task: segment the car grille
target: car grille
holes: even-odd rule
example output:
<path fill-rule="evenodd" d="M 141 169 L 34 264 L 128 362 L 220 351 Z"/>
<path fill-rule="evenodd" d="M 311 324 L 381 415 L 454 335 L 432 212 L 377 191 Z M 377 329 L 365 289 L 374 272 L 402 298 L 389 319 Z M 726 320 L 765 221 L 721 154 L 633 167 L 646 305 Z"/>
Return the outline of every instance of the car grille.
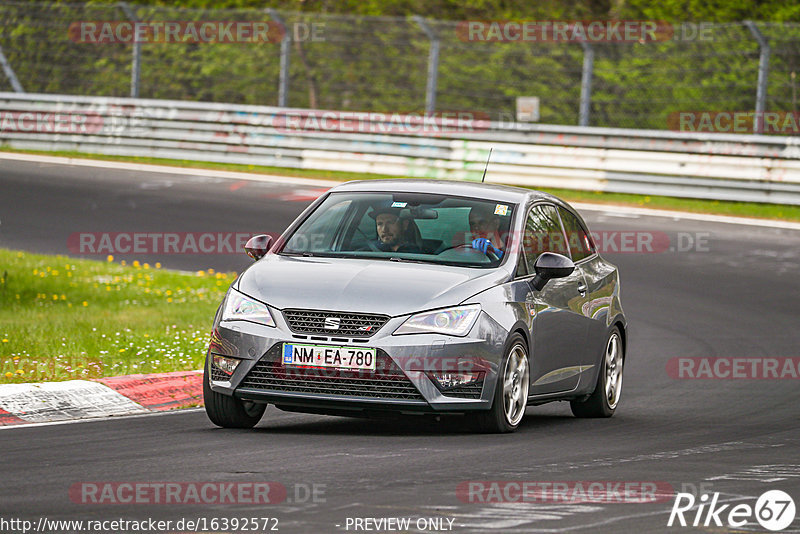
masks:
<path fill-rule="evenodd" d="M 212 363 L 210 367 L 211 369 L 210 377 L 212 381 L 229 381 L 231 377 Z"/>
<path fill-rule="evenodd" d="M 376 371 L 357 371 L 323 368 L 285 367 L 281 362 L 281 343 L 272 349 L 257 363 L 240 384 L 241 388 L 270 391 L 318 394 L 383 399 L 424 401 L 425 400 L 410 380 L 386 353 L 380 350 L 376 350 Z"/>
<path fill-rule="evenodd" d="M 456 387 L 443 391 L 442 394 L 446 396 L 471 399 L 480 399 L 483 386 L 483 379 L 470 384 Z"/>
<path fill-rule="evenodd" d="M 370 337 L 388 321 L 389 317 L 384 315 L 320 311 L 316 310 L 304 310 L 291 309 L 282 311 L 292 332 L 307 334 L 316 334 L 355 337 Z M 338 323 L 338 327 L 333 328 L 331 323 Z M 325 328 L 327 322 L 331 328 Z"/>

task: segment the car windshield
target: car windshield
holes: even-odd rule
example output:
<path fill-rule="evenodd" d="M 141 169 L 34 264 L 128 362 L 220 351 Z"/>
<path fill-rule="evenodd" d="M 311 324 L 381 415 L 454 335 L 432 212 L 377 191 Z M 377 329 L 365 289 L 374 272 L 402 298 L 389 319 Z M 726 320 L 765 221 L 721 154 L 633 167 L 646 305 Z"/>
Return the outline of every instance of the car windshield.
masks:
<path fill-rule="evenodd" d="M 493 267 L 499 265 L 506 250 L 514 204 L 438 194 L 410 193 L 362 193 L 340 192 L 330 194 L 292 234 L 280 252 L 285 255 L 361 258 L 421 262 L 476 267 Z"/>

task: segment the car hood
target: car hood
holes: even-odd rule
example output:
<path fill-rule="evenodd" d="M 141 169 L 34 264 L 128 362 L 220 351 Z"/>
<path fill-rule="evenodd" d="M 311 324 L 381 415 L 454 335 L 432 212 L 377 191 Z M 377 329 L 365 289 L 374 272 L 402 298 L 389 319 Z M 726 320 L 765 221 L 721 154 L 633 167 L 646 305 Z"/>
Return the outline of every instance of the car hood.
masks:
<path fill-rule="evenodd" d="M 296 257 L 269 254 L 244 271 L 238 282 L 238 290 L 279 309 L 294 308 L 373 313 L 397 316 L 440 307 L 455 305 L 488 288 L 508 280 L 510 274 L 502 269 L 478 269 L 452 266 L 345 258 Z"/>

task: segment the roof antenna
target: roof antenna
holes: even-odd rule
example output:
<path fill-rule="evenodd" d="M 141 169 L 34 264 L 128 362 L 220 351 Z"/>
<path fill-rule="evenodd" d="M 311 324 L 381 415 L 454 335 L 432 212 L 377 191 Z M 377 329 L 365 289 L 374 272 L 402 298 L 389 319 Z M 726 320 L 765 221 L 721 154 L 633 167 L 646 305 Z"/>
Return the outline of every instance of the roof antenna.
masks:
<path fill-rule="evenodd" d="M 492 153 L 493 147 L 490 147 L 490 151 L 488 156 L 487 159 L 486 165 L 484 171 L 481 181 L 481 183 L 484 183 L 484 181 L 488 167 L 489 161 Z"/>

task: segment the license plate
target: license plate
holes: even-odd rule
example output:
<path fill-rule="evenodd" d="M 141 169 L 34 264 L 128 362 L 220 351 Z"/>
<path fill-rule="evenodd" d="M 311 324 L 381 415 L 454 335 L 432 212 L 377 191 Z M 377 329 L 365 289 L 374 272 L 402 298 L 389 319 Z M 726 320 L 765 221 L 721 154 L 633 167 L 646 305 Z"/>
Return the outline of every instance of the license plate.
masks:
<path fill-rule="evenodd" d="M 329 346 L 283 343 L 283 366 L 324 367 L 360 370 L 376 370 L 376 360 L 375 349 L 354 347 Z"/>

